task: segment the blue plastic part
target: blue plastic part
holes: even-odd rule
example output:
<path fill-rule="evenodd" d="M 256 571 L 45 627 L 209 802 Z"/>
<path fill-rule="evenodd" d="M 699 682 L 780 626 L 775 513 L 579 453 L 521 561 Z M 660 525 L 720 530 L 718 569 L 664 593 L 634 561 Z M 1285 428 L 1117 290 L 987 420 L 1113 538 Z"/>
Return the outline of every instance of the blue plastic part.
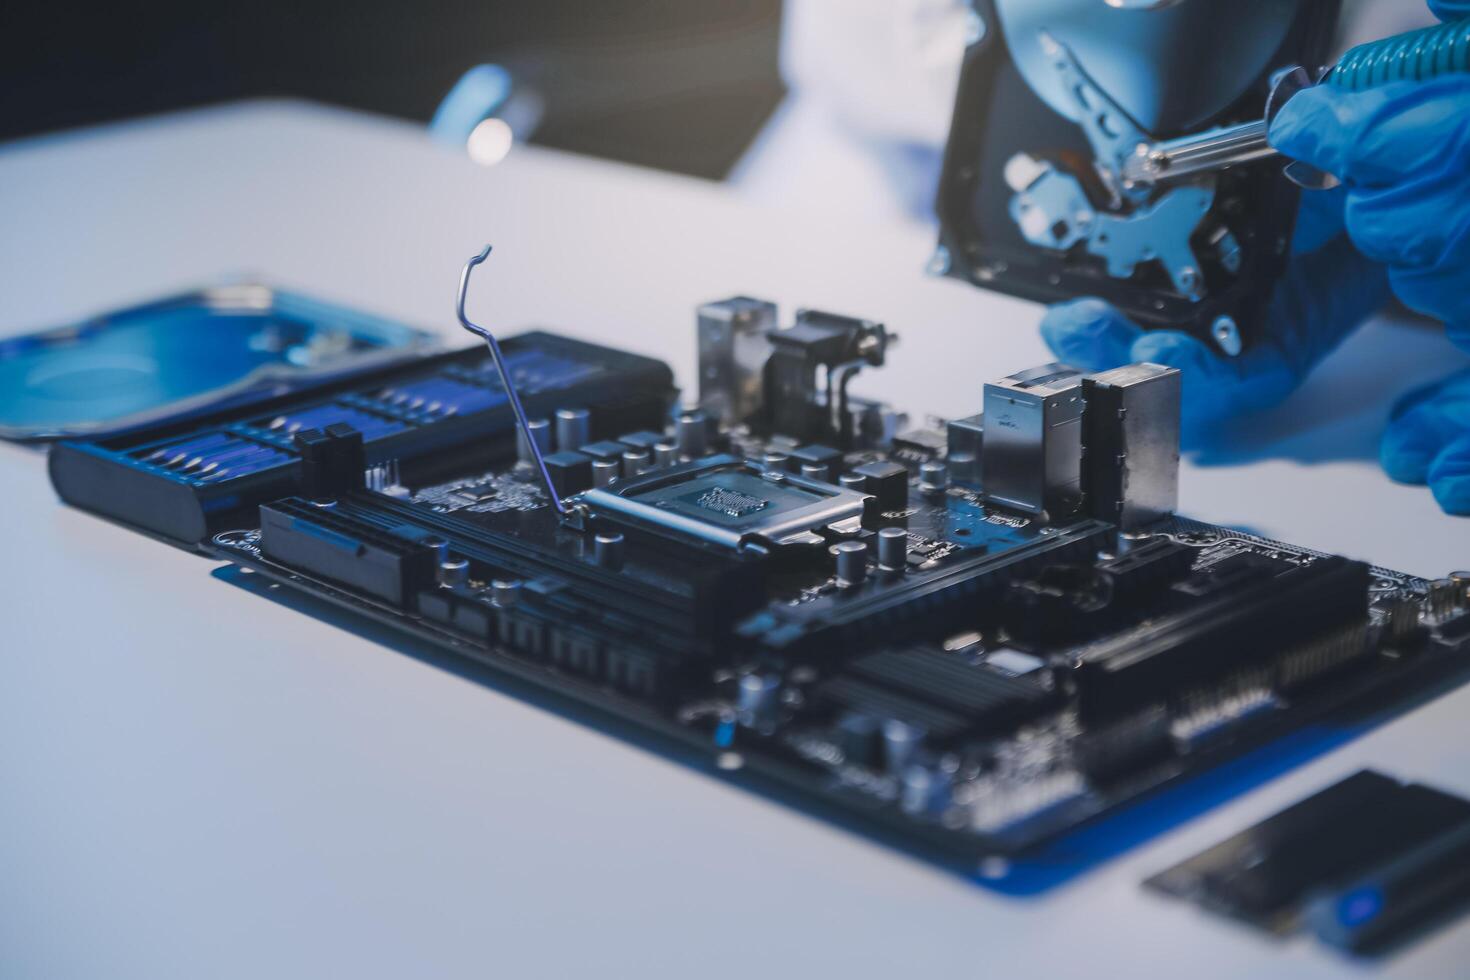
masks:
<path fill-rule="evenodd" d="M 436 140 L 456 146 L 462 150 L 470 134 L 479 123 L 494 114 L 510 96 L 512 85 L 510 73 L 500 66 L 492 64 L 481 64 L 470 69 L 456 82 L 437 108 L 429 125 L 429 132 Z"/>

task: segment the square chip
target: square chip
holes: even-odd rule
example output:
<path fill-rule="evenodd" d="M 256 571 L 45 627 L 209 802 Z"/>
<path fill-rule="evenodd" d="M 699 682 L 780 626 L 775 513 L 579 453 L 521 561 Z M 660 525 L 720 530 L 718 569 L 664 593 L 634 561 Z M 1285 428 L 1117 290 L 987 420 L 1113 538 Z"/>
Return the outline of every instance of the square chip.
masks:
<path fill-rule="evenodd" d="M 758 497 L 722 486 L 713 487 L 687 495 L 680 499 L 692 499 L 697 506 L 734 518 L 744 517 L 771 506 L 771 501 L 762 497 Z"/>
<path fill-rule="evenodd" d="M 820 542 L 815 529 L 861 517 L 869 495 L 783 472 L 770 472 L 731 456 L 717 456 L 688 465 L 654 473 L 587 492 L 581 498 L 596 516 L 609 520 L 628 523 L 665 536 L 738 549 L 758 542 L 766 546 Z"/>

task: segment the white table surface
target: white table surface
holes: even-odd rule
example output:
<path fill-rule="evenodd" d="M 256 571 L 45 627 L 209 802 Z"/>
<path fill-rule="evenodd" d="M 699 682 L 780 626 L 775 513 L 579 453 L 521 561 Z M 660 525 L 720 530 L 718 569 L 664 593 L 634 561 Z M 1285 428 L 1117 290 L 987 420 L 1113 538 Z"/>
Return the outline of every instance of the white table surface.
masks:
<path fill-rule="evenodd" d="M 1018 897 L 945 871 L 713 779 L 475 681 L 256 597 L 211 575 L 212 563 L 57 504 L 38 452 L 0 445 L 3 636 L 0 651 L 0 978 L 683 976 L 1067 976 L 1314 977 L 1351 973 L 1463 977 L 1470 962 L 1470 924 L 1462 923 L 1383 961 L 1353 964 L 1307 940 L 1271 941 L 1140 889 L 1139 880 L 1365 765 L 1470 793 L 1470 689 L 1450 693 L 1296 767 L 1267 761 L 1280 774 L 1036 895 Z M 715 185 L 525 147 L 486 170 L 401 123 L 289 102 L 265 101 L 0 146 L 0 336 L 31 330 L 249 270 L 272 282 L 451 333 L 453 292 L 461 263 L 487 239 L 498 246 L 472 301 L 480 316 L 507 329 L 540 325 L 666 358 L 683 382 L 692 381 L 694 306 L 736 292 L 883 319 L 904 338 L 888 366 L 860 384 L 916 414 L 960 415 L 978 410 L 982 381 L 1045 360 L 1033 306 L 920 274 L 932 242 L 924 229 L 864 225 L 837 215 L 756 210 Z M 1466 362 L 1435 331 L 1383 321 L 1360 333 L 1292 400 L 1212 459 L 1190 459 L 1183 475 L 1184 513 L 1428 575 L 1470 565 L 1470 522 L 1441 516 L 1425 490 L 1389 484 L 1374 463 L 1375 438 L 1392 396 Z"/>

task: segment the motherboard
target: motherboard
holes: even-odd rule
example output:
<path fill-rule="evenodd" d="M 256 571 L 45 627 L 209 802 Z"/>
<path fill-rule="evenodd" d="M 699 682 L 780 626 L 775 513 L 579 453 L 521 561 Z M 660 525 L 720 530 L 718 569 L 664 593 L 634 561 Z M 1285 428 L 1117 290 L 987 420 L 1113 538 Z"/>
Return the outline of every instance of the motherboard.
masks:
<path fill-rule="evenodd" d="M 1090 375 L 1054 363 L 978 384 L 973 416 L 914 424 L 889 405 L 848 395 L 851 378 L 886 362 L 894 339 L 882 323 L 804 309 L 783 325 L 773 304 L 742 297 L 709 304 L 698 310 L 699 390 L 681 398 L 668 367 L 655 360 L 542 332 L 506 339 L 502 371 L 484 347 L 428 357 L 267 402 L 99 441 L 58 443 L 49 460 L 54 484 L 65 501 L 231 563 L 365 623 L 386 624 L 414 643 L 473 659 L 566 705 L 613 719 L 639 740 L 913 850 L 958 863 L 1023 853 L 1126 804 L 1353 704 L 1387 711 L 1470 667 L 1470 576 L 1427 580 L 1177 517 L 1180 375 L 1148 363 Z"/>

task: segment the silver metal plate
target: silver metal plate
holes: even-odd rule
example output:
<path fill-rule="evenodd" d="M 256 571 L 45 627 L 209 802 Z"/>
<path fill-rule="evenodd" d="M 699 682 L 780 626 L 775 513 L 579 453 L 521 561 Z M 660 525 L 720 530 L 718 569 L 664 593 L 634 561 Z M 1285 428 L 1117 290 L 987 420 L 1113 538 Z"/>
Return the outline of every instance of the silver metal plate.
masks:
<path fill-rule="evenodd" d="M 1075 100 L 1066 90 L 1043 46 L 1043 35 L 1049 34 L 1071 50 L 1084 71 L 1150 134 L 1160 137 L 1201 127 L 1236 100 L 1270 67 L 1269 61 L 1283 43 L 1304 0 L 1238 0 L 1228 3 L 1199 0 L 1156 9 L 1120 9 L 1097 0 L 994 0 L 1013 59 L 1030 87 L 1058 113 L 1077 122 L 1079 115 Z"/>

